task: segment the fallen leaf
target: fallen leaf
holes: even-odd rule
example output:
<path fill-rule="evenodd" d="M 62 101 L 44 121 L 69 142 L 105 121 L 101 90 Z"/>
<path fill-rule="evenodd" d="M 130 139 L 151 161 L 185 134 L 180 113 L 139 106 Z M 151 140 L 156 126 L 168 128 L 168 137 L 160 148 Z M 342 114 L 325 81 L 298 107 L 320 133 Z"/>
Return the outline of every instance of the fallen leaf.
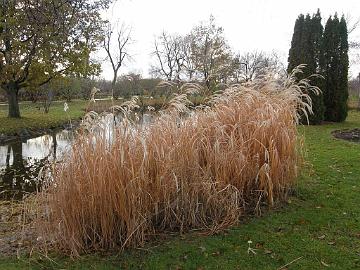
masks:
<path fill-rule="evenodd" d="M 206 250 L 206 248 L 202 246 L 198 247 L 200 248 L 201 252 L 205 252 Z"/>
<path fill-rule="evenodd" d="M 330 265 L 321 260 L 321 264 L 326 267 L 329 267 Z"/>
<path fill-rule="evenodd" d="M 298 224 L 303 225 L 307 223 L 307 221 L 305 219 L 301 218 L 298 222 Z"/>

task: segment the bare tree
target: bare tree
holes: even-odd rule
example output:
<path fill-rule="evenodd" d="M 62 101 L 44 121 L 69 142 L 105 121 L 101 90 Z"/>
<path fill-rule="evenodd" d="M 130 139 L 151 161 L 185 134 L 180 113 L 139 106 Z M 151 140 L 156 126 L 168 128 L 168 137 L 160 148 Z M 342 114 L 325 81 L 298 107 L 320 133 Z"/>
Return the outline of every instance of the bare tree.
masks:
<path fill-rule="evenodd" d="M 347 14 L 345 19 L 346 21 L 348 34 L 350 35 L 352 33 L 357 29 L 360 24 L 360 18 L 358 18 L 354 21 L 353 17 L 349 14 Z"/>
<path fill-rule="evenodd" d="M 151 73 L 156 76 L 165 77 L 169 81 L 176 79 L 179 80 L 180 76 L 184 63 L 183 44 L 183 37 L 174 34 L 172 35 L 164 31 L 159 37 L 155 38 L 154 45 L 154 50 L 153 54 L 156 58 L 157 64 L 151 67 Z"/>
<path fill-rule="evenodd" d="M 195 74 L 197 70 L 197 63 L 199 63 L 198 55 L 194 53 L 195 40 L 193 35 L 192 34 L 188 34 L 183 38 L 182 47 L 182 51 L 184 59 L 183 64 L 183 73 L 185 73 L 186 77 L 189 81 L 192 81 Z"/>
<path fill-rule="evenodd" d="M 107 58 L 111 65 L 113 72 L 113 77 L 111 87 L 112 85 L 112 95 L 114 98 L 114 90 L 118 76 L 119 70 L 126 60 L 130 60 L 131 57 L 128 50 L 128 46 L 130 45 L 132 40 L 131 37 L 131 29 L 127 27 L 123 24 L 118 28 L 116 32 L 116 36 L 114 36 L 114 28 L 109 23 L 103 42 L 103 47 L 107 54 Z"/>
<path fill-rule="evenodd" d="M 254 79 L 265 74 L 269 71 L 276 73 L 280 73 L 284 68 L 282 65 L 278 55 L 275 53 L 267 54 L 263 52 L 253 51 L 255 52 L 248 52 L 242 55 L 238 54 L 235 56 L 234 63 L 234 70 L 233 72 L 234 76 L 234 80 L 237 82 L 245 81 L 245 82 L 254 80 Z"/>
<path fill-rule="evenodd" d="M 350 60 L 350 65 L 359 64 L 360 62 L 360 51 L 359 53 L 360 47 L 360 41 L 355 39 L 354 38 L 354 34 L 358 28 L 360 24 L 360 18 L 354 20 L 351 15 L 347 14 L 346 19 L 346 21 L 348 29 L 348 34 L 350 39 L 349 43 L 350 55 L 351 62 Z"/>
<path fill-rule="evenodd" d="M 194 28 L 191 33 L 192 36 L 191 51 L 192 60 L 195 65 L 197 73 L 205 83 L 208 89 L 212 89 L 215 84 L 223 77 L 223 73 L 227 70 L 227 65 L 231 59 L 231 50 L 224 36 L 223 28 L 216 26 L 214 18 L 211 16 L 209 21 L 205 23 L 202 23 Z"/>
<path fill-rule="evenodd" d="M 360 42 L 354 41 L 350 41 L 349 43 L 349 47 L 355 49 L 360 49 Z"/>

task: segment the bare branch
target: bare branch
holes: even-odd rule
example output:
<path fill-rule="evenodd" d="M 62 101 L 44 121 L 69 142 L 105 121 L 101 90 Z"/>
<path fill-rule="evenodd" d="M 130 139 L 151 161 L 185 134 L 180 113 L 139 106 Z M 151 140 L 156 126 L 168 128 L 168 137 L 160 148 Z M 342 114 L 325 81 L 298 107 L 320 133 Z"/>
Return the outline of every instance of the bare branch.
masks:
<path fill-rule="evenodd" d="M 182 71 L 184 59 L 184 55 L 182 50 L 182 46 L 183 38 L 177 35 L 171 35 L 163 31 L 161 35 L 154 40 L 154 52 L 152 53 L 156 58 L 158 62 L 157 65 L 152 67 L 152 73 L 164 77 L 169 81 L 176 79 L 180 79 L 180 72 Z"/>
<path fill-rule="evenodd" d="M 109 23 L 107 29 L 103 42 L 103 48 L 105 49 L 108 58 L 112 67 L 113 73 L 112 88 L 112 92 L 114 96 L 114 90 L 117 79 L 118 73 L 120 69 L 124 62 L 131 59 L 131 57 L 128 51 L 128 47 L 131 43 L 132 40 L 131 35 L 131 28 L 126 27 L 123 23 L 119 28 L 118 25 L 120 24 L 116 24 L 113 28 Z M 114 28 L 117 28 L 116 36 L 114 36 Z"/>
<path fill-rule="evenodd" d="M 353 19 L 351 15 L 349 14 L 347 14 L 345 19 L 346 21 L 348 32 L 348 34 L 350 34 L 354 32 L 358 27 L 360 23 L 360 17 L 354 22 L 353 23 Z"/>

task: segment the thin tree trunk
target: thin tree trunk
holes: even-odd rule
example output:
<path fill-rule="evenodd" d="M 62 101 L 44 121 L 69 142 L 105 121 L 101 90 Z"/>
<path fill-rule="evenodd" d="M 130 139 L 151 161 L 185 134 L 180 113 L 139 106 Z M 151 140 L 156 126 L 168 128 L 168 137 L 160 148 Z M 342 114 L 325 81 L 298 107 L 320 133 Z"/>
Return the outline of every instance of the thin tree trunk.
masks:
<path fill-rule="evenodd" d="M 8 117 L 11 118 L 20 118 L 20 112 L 18 98 L 18 94 L 19 90 L 16 86 L 12 85 L 10 85 L 6 90 L 8 101 L 8 108 L 9 106 Z"/>
<path fill-rule="evenodd" d="M 56 133 L 54 133 L 56 132 L 52 133 L 53 147 L 53 159 L 55 163 L 57 151 L 57 142 Z"/>
<path fill-rule="evenodd" d="M 11 145 L 13 153 L 13 168 L 19 172 L 24 172 L 25 170 L 24 161 L 22 153 L 23 150 L 21 141 L 16 141 Z"/>
<path fill-rule="evenodd" d="M 7 147 L 6 165 L 6 167 L 9 168 L 10 164 L 11 149 L 11 147 L 9 144 Z"/>
<path fill-rule="evenodd" d="M 114 71 L 114 74 L 111 86 L 112 88 L 112 95 L 113 99 L 117 99 L 117 95 L 115 95 L 115 87 L 117 79 L 117 71 Z"/>

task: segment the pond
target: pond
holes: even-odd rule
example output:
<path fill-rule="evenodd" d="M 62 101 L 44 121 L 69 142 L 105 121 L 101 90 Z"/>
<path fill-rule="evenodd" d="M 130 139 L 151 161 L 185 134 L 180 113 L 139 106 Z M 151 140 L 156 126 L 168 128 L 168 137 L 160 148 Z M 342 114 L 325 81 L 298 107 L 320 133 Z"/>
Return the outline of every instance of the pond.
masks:
<path fill-rule="evenodd" d="M 71 149 L 71 144 L 75 137 L 76 132 L 73 130 L 68 130 L 64 130 L 54 131 L 53 133 L 22 141 L 20 140 L 9 143 L 9 144 L 0 146 L 0 200 L 20 200 L 29 193 L 35 192 L 41 188 L 41 184 L 38 177 L 41 170 L 46 164 L 53 161 L 60 162 L 65 153 Z M 108 131 L 104 133 L 111 137 L 114 123 L 121 123 L 121 117 L 114 117 L 110 114 L 103 117 L 99 120 Z M 143 125 L 149 123 L 153 120 L 153 116 L 149 114 L 144 114 L 137 124 Z"/>
<path fill-rule="evenodd" d="M 6 145 L 0 146 L 0 200 L 8 200 L 13 199 L 18 200 L 23 198 L 26 194 L 37 191 L 40 186 L 38 182 L 38 176 L 41 169 L 48 161 L 61 160 L 61 156 L 68 150 L 74 137 L 74 132 L 69 130 L 61 130 L 53 133 L 22 141 L 20 140 L 14 141 Z"/>

